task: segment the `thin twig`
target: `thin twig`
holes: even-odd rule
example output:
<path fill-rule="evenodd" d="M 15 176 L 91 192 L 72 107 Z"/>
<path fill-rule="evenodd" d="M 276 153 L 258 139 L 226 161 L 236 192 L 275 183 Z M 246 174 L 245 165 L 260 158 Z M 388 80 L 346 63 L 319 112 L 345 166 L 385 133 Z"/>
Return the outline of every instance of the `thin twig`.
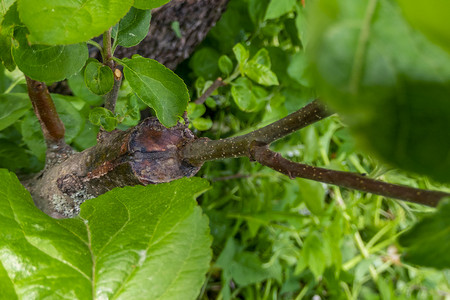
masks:
<path fill-rule="evenodd" d="M 122 77 L 122 72 L 117 68 L 115 68 L 113 74 L 114 72 L 114 84 L 112 90 L 105 95 L 105 108 L 113 112 L 114 114 L 116 102 L 118 97 L 119 91 L 121 84 L 123 76 Z"/>
<path fill-rule="evenodd" d="M 44 137 L 45 140 L 48 146 L 56 144 L 64 138 L 65 130 L 64 126 L 58 115 L 56 108 L 45 83 L 37 81 L 25 76 L 27 84 L 28 92 L 35 113 L 40 122 Z"/>
<path fill-rule="evenodd" d="M 316 167 L 290 161 L 284 158 L 278 153 L 270 150 L 267 145 L 259 145 L 255 142 L 251 148 L 251 157 L 261 164 L 287 175 L 291 178 L 299 177 L 316 181 L 371 193 L 387 197 L 421 204 L 434 207 L 438 205 L 439 201 L 446 197 L 450 197 L 450 194 L 445 192 L 425 190 L 415 188 L 392 184 L 372 179 L 358 174 L 332 170 Z"/>
<path fill-rule="evenodd" d="M 114 69 L 114 63 L 112 59 L 111 38 L 111 34 L 112 28 L 109 28 L 109 30 L 104 32 L 103 37 L 103 52 L 104 64 L 108 65 L 113 71 Z"/>
<path fill-rule="evenodd" d="M 210 97 L 213 92 L 217 89 L 222 86 L 225 86 L 227 83 L 223 81 L 221 77 L 218 77 L 206 90 L 194 103 L 197 104 L 203 104 L 206 100 L 209 96 Z"/>
<path fill-rule="evenodd" d="M 299 110 L 278 121 L 259 129 L 245 135 L 217 140 L 210 140 L 206 138 L 198 139 L 186 145 L 182 150 L 182 157 L 192 165 L 202 165 L 205 161 L 235 157 L 249 156 L 249 149 L 252 142 L 256 141 L 264 144 L 268 144 L 331 115 L 332 113 L 319 101 L 315 100 Z"/>

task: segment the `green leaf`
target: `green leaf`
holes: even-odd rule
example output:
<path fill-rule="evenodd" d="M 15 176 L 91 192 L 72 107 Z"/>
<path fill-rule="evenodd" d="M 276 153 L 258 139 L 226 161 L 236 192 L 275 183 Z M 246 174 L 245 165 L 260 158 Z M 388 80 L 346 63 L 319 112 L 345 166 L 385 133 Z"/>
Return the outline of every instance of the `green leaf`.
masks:
<path fill-rule="evenodd" d="M 210 129 L 212 127 L 213 123 L 210 117 L 205 118 L 201 117 L 193 120 L 192 123 L 195 128 L 200 131 L 206 131 Z"/>
<path fill-rule="evenodd" d="M 133 90 L 142 101 L 154 109 L 159 120 L 164 126 L 169 127 L 173 126 L 178 122 L 178 117 L 182 115 L 186 108 L 189 98 L 188 92 L 183 80 L 170 70 L 154 60 L 145 58 L 135 54 L 131 59 L 125 58 L 120 61 L 124 66 L 124 74 Z"/>
<path fill-rule="evenodd" d="M 72 91 L 74 95 L 82 99 L 90 105 L 95 106 L 99 105 L 103 103 L 103 97 L 102 97 L 91 92 L 87 87 L 84 81 L 83 69 L 79 72 L 78 72 L 72 76 L 67 80 L 70 90 Z"/>
<path fill-rule="evenodd" d="M 193 102 L 192 102 L 188 104 L 187 111 L 188 115 L 191 120 L 201 117 L 206 111 L 206 106 L 205 108 L 204 104 L 196 104 Z"/>
<path fill-rule="evenodd" d="M 296 2 L 296 0 L 271 0 L 267 9 L 264 20 L 275 19 L 289 12 L 293 9 Z"/>
<path fill-rule="evenodd" d="M 250 61 L 245 64 L 244 69 L 245 75 L 246 75 L 253 80 L 258 83 L 265 86 L 278 85 L 279 83 L 276 74 L 271 71 L 267 66 L 260 64 L 257 63 L 253 61 Z"/>
<path fill-rule="evenodd" d="M 233 63 L 230 58 L 226 55 L 221 55 L 218 61 L 218 65 L 221 72 L 227 75 L 227 76 L 230 75 L 233 70 Z"/>
<path fill-rule="evenodd" d="M 92 60 L 85 66 L 84 79 L 85 83 L 89 90 L 94 93 L 98 95 L 103 95 L 109 92 L 113 88 L 114 82 L 114 76 L 112 70 L 107 66 L 100 63 L 96 60 Z"/>
<path fill-rule="evenodd" d="M 65 141 L 70 144 L 74 138 L 83 130 L 85 120 L 74 106 L 70 103 L 71 99 L 76 97 L 55 94 L 51 94 L 53 100 L 58 114 L 65 127 Z M 36 116 L 30 111 L 23 119 L 21 126 L 21 131 L 24 142 L 35 156 L 42 161 L 44 160 L 47 147 L 44 140 L 40 124 Z"/>
<path fill-rule="evenodd" d="M 0 59 L 9 71 L 13 71 L 16 65 L 14 62 L 11 51 L 12 45 L 12 40 L 15 26 L 21 24 L 17 10 L 17 4 L 12 5 L 10 4 L 14 4 L 10 1 L 6 1 L 5 3 L 2 3 L 3 8 L 2 9 L 3 11 L 0 16 Z"/>
<path fill-rule="evenodd" d="M 89 121 L 95 125 L 102 126 L 105 130 L 109 132 L 113 130 L 117 127 L 118 123 L 117 119 L 111 111 L 105 108 L 101 107 L 97 107 L 93 109 L 92 109 L 89 114 Z"/>
<path fill-rule="evenodd" d="M 358 1 L 344 0 L 331 2 L 319 1 L 311 12 L 312 27 L 308 50 L 316 72 L 321 98 L 329 103 L 336 111 L 342 115 L 362 145 L 388 162 L 403 169 L 432 176 L 436 179 L 446 181 L 450 180 L 450 134 L 450 103 L 450 54 L 432 44 L 418 32 L 411 29 L 401 15 L 398 7 L 391 1 Z"/>
<path fill-rule="evenodd" d="M 425 217 L 417 223 L 410 229 L 399 237 L 399 241 L 400 245 L 406 248 L 403 257 L 405 261 L 415 264 L 440 269 L 450 268 L 450 199 L 448 199 L 442 201 L 435 212 Z"/>
<path fill-rule="evenodd" d="M 171 1 L 172 0 L 135 0 L 133 6 L 139 9 L 151 9 L 159 7 Z"/>
<path fill-rule="evenodd" d="M 19 169 L 28 167 L 30 163 L 29 156 L 24 148 L 20 147 L 16 144 L 10 140 L 0 138 L 0 168 L 5 168 L 12 171 Z M 0 291 L 2 286 L 1 279 L 1 274 L 0 277 Z"/>
<path fill-rule="evenodd" d="M 295 53 L 292 57 L 287 70 L 288 75 L 297 82 L 304 86 L 309 87 L 311 86 L 311 82 L 310 75 L 308 72 L 308 63 L 304 52 L 302 51 L 298 51 L 300 52 Z"/>
<path fill-rule="evenodd" d="M 239 65 L 239 68 L 242 76 L 244 76 L 244 68 L 245 64 L 249 57 L 249 53 L 248 51 L 242 44 L 238 43 L 233 48 L 233 53 L 234 53 Z"/>
<path fill-rule="evenodd" d="M 117 23 L 129 10 L 134 1 L 130 0 L 86 0 L 82 1 L 62 0 L 43 0 L 39 1 L 29 0 L 18 0 L 20 18 L 30 31 L 29 41 L 34 44 L 61 45 L 73 44 L 83 42 L 101 34 Z"/>
<path fill-rule="evenodd" d="M 85 62 L 88 58 L 88 51 L 86 43 L 67 45 L 50 46 L 46 45 L 30 45 L 25 37 L 26 32 L 22 27 L 17 34 L 19 46 L 13 48 L 12 54 L 16 63 L 20 70 L 32 79 L 50 83 L 62 80 L 76 73 L 84 66 Z"/>
<path fill-rule="evenodd" d="M 234 100 L 238 107 L 242 110 L 248 112 L 254 111 L 257 107 L 257 99 L 252 92 L 253 86 L 252 82 L 246 78 L 242 77 L 232 82 L 231 93 Z"/>
<path fill-rule="evenodd" d="M 448 51 L 450 51 L 450 33 L 448 29 L 450 17 L 450 2 L 446 0 L 431 0 L 427 1 L 413 0 L 397 0 L 402 8 L 404 13 L 413 26 L 417 28 L 427 35 L 432 40 L 442 46 Z"/>
<path fill-rule="evenodd" d="M 39 161 L 45 161 L 45 156 L 47 148 L 42 132 L 39 121 L 33 112 L 29 111 L 22 120 L 21 124 L 21 129 L 22 137 L 23 141 L 30 150 L 32 154 L 36 156 Z"/>
<path fill-rule="evenodd" d="M 0 131 L 14 123 L 26 113 L 31 107 L 31 102 L 29 99 L 28 94 L 22 93 L 11 93 L 7 94 L 0 94 Z"/>
<path fill-rule="evenodd" d="M 263 49 L 258 50 L 258 52 L 254 55 L 250 61 L 255 63 L 258 64 L 263 65 L 269 68 L 271 68 L 271 62 L 269 53 L 266 48 L 261 48 Z"/>
<path fill-rule="evenodd" d="M 297 177 L 297 181 L 299 185 L 299 192 L 300 190 L 299 196 L 305 203 L 307 207 L 312 213 L 316 215 L 320 215 L 324 213 L 325 199 L 326 192 L 321 183 L 314 181 L 298 178 Z"/>
<path fill-rule="evenodd" d="M 126 15 L 117 25 L 112 28 L 112 36 L 117 44 L 126 47 L 131 47 L 136 45 L 140 43 L 146 36 L 149 30 L 150 22 L 151 18 L 151 14 L 150 10 L 142 10 L 132 7 Z"/>
<path fill-rule="evenodd" d="M 189 65 L 193 70 L 196 75 L 200 77 L 204 77 L 206 79 L 213 80 L 220 75 L 217 61 L 218 62 L 220 55 L 215 49 L 208 47 L 204 47 L 193 54 L 189 61 Z"/>
<path fill-rule="evenodd" d="M 303 247 L 303 252 L 304 258 L 308 265 L 311 271 L 315 276 L 317 278 L 322 275 L 325 269 L 326 265 L 326 257 L 325 252 L 323 247 L 324 243 L 322 238 L 317 232 L 313 232 L 308 235 L 305 241 Z"/>
<path fill-rule="evenodd" d="M 197 206 L 194 197 L 208 189 L 208 182 L 199 178 L 183 179 L 166 184 L 130 187 L 115 189 L 95 199 L 86 201 L 81 207 L 80 215 L 72 219 L 56 220 L 46 215 L 36 208 L 29 194 L 12 173 L 0 169 L 0 246 L 2 250 L 0 257 L 0 277 L 10 292 L 12 286 L 20 299 L 41 299 L 54 297 L 76 299 L 181 299 L 195 299 L 201 288 L 211 257 L 208 221 Z"/>

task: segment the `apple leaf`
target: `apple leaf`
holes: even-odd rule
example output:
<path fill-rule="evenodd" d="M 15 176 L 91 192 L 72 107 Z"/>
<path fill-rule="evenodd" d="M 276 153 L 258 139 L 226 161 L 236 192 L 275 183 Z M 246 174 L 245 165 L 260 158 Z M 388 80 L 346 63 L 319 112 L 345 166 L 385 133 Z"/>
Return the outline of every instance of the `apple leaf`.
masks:
<path fill-rule="evenodd" d="M 211 257 L 210 240 L 207 217 L 203 216 L 194 198 L 208 188 L 208 182 L 199 178 L 186 178 L 166 184 L 120 188 L 115 189 L 97 198 L 86 201 L 81 207 L 80 215 L 72 219 L 55 220 L 46 215 L 35 207 L 30 195 L 20 183 L 14 174 L 1 168 L 0 176 L 0 287 L 4 287 L 9 298 L 32 299 L 57 298 L 86 299 L 195 299 L 201 288 Z"/>

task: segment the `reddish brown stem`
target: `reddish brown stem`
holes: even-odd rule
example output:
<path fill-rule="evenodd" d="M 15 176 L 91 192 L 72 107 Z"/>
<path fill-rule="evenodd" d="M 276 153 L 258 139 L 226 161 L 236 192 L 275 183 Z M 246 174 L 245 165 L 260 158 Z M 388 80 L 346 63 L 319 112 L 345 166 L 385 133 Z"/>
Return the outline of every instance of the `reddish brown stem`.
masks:
<path fill-rule="evenodd" d="M 60 143 L 64 139 L 65 130 L 64 126 L 59 117 L 52 99 L 45 83 L 34 80 L 26 76 L 26 80 L 28 89 L 28 93 L 35 113 L 40 122 L 44 137 L 45 140 L 48 146 Z"/>
<path fill-rule="evenodd" d="M 299 177 L 316 181 L 371 193 L 383 196 L 421 204 L 429 206 L 436 207 L 441 200 L 446 197 L 450 197 L 449 193 L 419 189 L 382 182 L 353 173 L 331 170 L 307 165 L 290 161 L 284 158 L 278 153 L 272 151 L 266 146 L 261 146 L 254 143 L 251 148 L 252 158 L 260 163 L 277 171 L 287 175 L 292 178 Z"/>
<path fill-rule="evenodd" d="M 220 87 L 226 85 L 226 84 L 222 79 L 221 77 L 218 77 L 212 84 L 211 86 L 207 88 L 205 92 L 195 101 L 195 104 L 203 104 L 206 100 L 209 96 L 210 97 L 213 92 Z"/>
<path fill-rule="evenodd" d="M 244 135 L 217 140 L 211 140 L 202 138 L 194 141 L 186 145 L 183 149 L 181 155 L 185 160 L 194 165 L 202 165 L 205 161 L 235 157 L 249 156 L 249 149 L 252 142 L 255 141 L 265 144 L 269 144 L 281 138 L 331 115 L 332 114 L 327 107 L 320 102 L 315 100 L 299 110 L 289 115 L 284 118 L 259 129 Z"/>

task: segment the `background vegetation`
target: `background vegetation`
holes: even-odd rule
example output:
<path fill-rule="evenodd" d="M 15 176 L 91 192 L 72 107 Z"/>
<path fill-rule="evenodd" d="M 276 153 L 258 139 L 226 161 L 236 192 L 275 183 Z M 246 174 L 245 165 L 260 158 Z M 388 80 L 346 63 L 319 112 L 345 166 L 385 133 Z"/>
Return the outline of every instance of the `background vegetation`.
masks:
<path fill-rule="evenodd" d="M 198 175 L 211 181 L 211 188 L 197 200 L 208 217 L 212 236 L 212 261 L 198 299 L 445 299 L 450 297 L 450 271 L 415 266 L 401 261 L 402 248 L 398 245 L 397 237 L 434 209 L 301 179 L 292 179 L 244 158 L 207 162 Z M 189 103 L 188 110 L 192 130 L 198 135 L 216 139 L 243 134 L 279 119 L 297 110 L 318 96 L 312 84 L 311 70 L 306 67 L 304 45 L 307 33 L 304 8 L 301 1 L 231 0 L 225 14 L 190 58 L 175 71 L 187 83 L 191 99 L 198 99 L 219 76 L 224 84 L 201 104 Z M 362 152 L 365 146 L 356 142 L 342 118 L 335 115 L 278 141 L 272 148 L 291 160 L 336 170 L 355 172 L 389 182 L 427 189 L 435 189 L 450 192 L 450 186 L 430 179 L 395 169 Z M 10 72 L 1 67 L 0 97 L 16 101 L 0 101 L 0 166 L 22 175 L 40 170 L 43 166 L 46 147 L 37 119 L 32 112 L 22 73 L 18 70 Z M 68 83 L 75 96 L 53 96 L 56 107 L 66 127 L 66 141 L 80 151 L 95 145 L 99 126 L 126 129 L 137 124 L 146 105 L 134 94 L 128 82 L 124 81 L 120 91 L 115 118 L 96 117 L 91 108 L 102 103 L 102 98 L 89 91 L 84 83 L 83 73 L 69 77 Z M 11 126 L 5 120 L 21 115 Z"/>

